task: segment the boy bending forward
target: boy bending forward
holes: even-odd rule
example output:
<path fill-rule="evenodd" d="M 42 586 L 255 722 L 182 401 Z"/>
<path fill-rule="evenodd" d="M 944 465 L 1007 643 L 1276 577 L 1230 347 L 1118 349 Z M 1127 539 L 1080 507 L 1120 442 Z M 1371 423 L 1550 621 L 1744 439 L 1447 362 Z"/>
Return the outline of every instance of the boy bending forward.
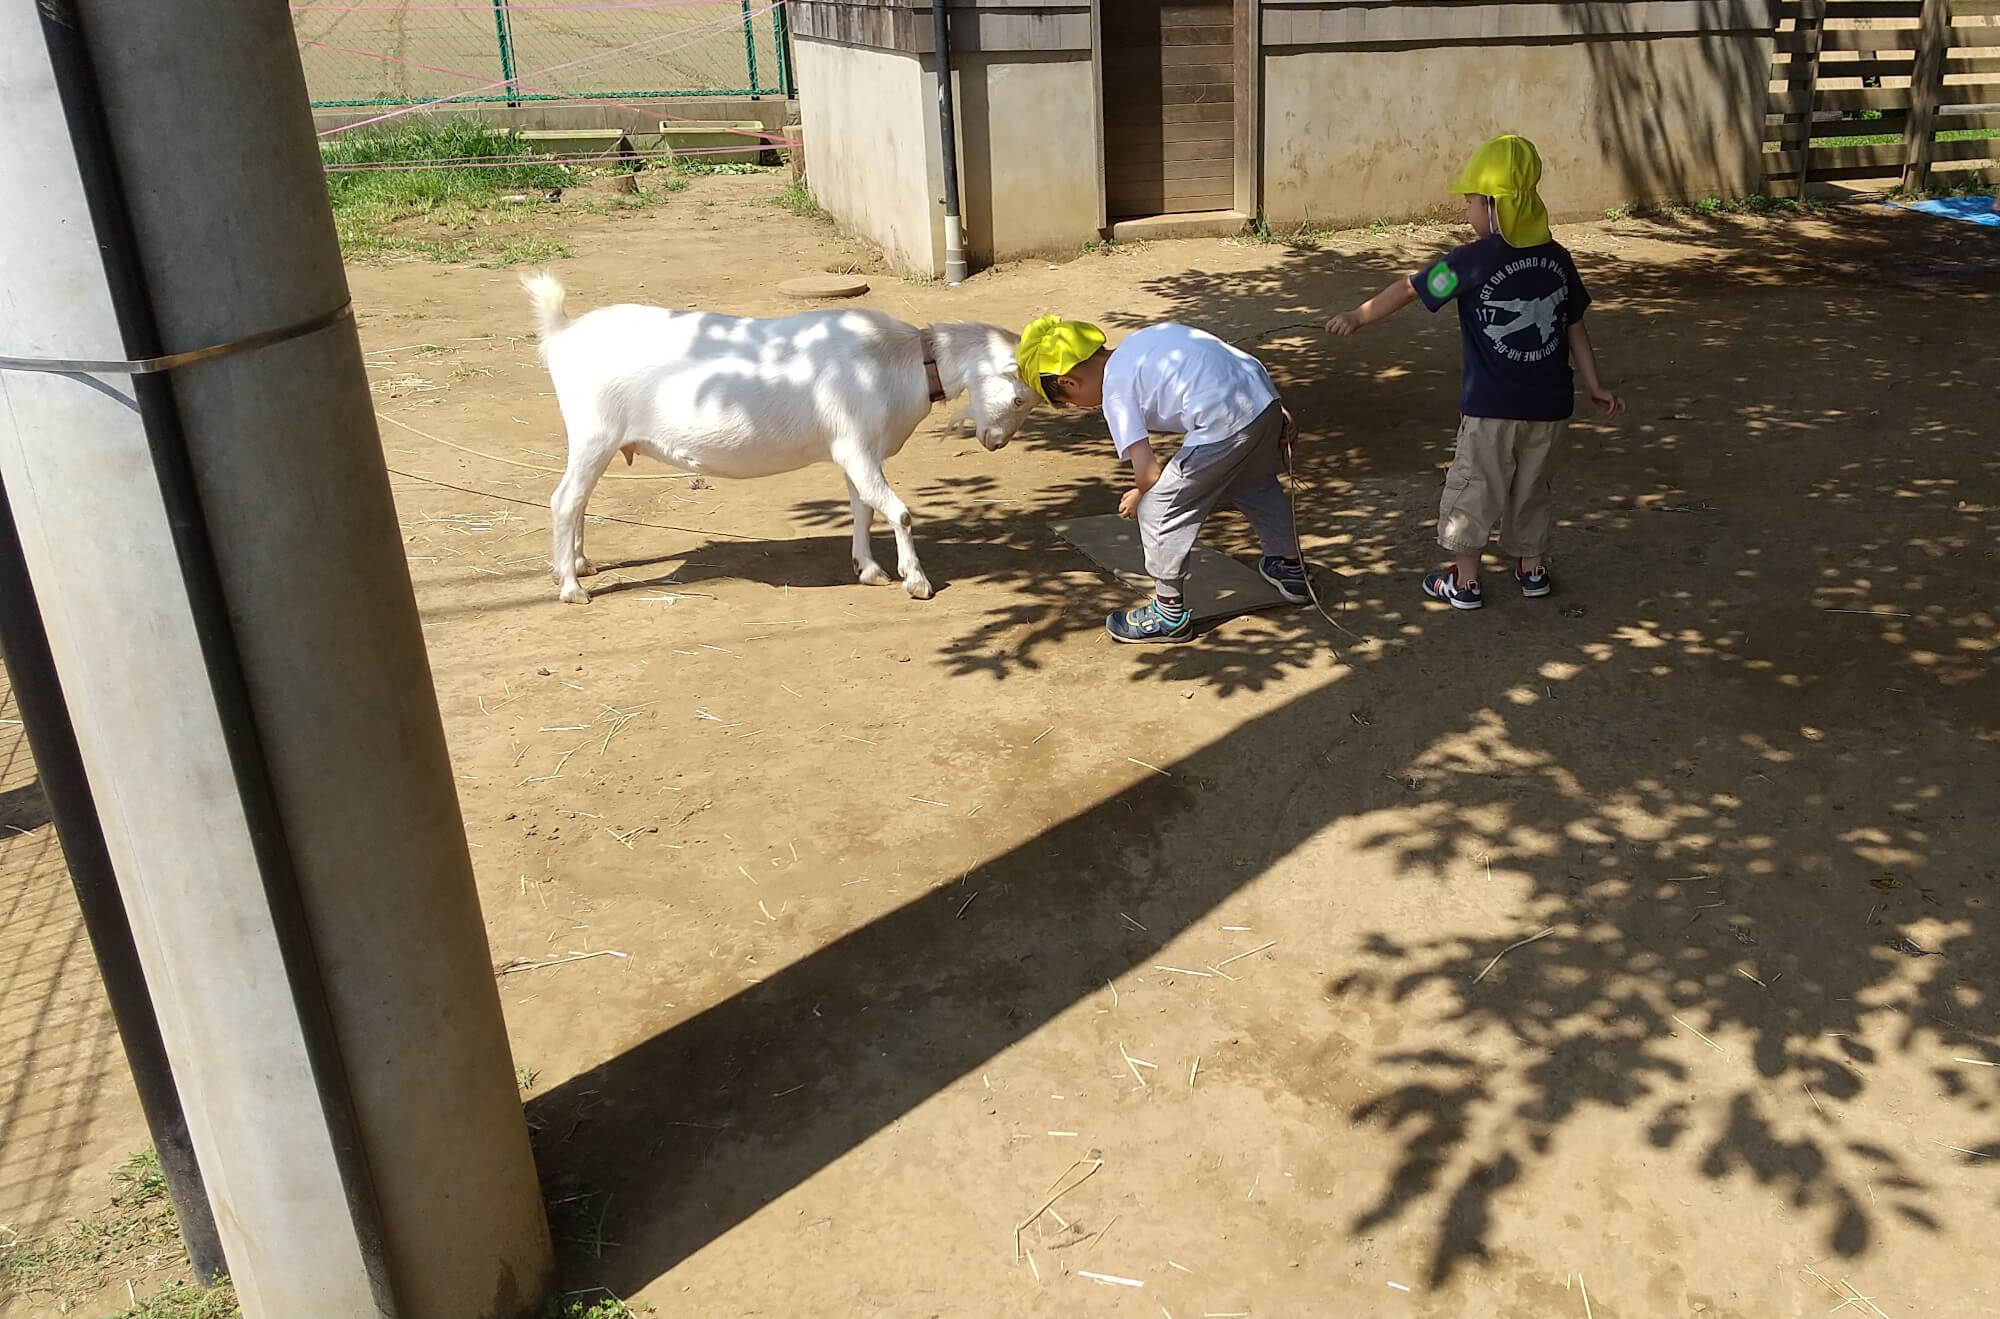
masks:
<path fill-rule="evenodd" d="M 1194 620 L 1183 595 L 1188 563 L 1204 520 L 1225 497 L 1245 514 L 1262 544 L 1261 575 L 1289 602 L 1302 605 L 1310 599 L 1287 496 L 1277 478 L 1293 423 L 1266 371 L 1255 358 L 1202 331 L 1170 322 L 1136 330 L 1111 351 L 1097 326 L 1051 316 L 1038 319 L 1023 332 L 1016 358 L 1023 380 L 1046 401 L 1059 406 L 1101 407 L 1118 454 L 1132 465 L 1135 485 L 1120 498 L 1119 514 L 1139 521 L 1147 571 L 1156 579 L 1156 598 L 1141 607 L 1115 612 L 1106 621 L 1111 637 L 1123 643 L 1178 643 L 1194 637 Z M 1153 433 L 1183 435 L 1181 447 L 1162 467 L 1149 440 Z"/>

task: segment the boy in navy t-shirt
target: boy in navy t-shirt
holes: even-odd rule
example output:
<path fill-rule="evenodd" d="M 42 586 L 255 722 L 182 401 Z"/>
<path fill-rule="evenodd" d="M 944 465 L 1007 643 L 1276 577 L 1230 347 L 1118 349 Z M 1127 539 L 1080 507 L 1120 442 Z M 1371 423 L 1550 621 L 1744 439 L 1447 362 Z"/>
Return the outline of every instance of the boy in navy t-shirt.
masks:
<path fill-rule="evenodd" d="M 1544 560 L 1552 525 L 1550 478 L 1554 454 L 1574 409 L 1575 376 L 1609 417 L 1623 414 L 1625 403 L 1601 385 L 1588 332 L 1581 321 L 1591 299 L 1568 252 L 1554 240 L 1536 190 L 1542 169 L 1534 146 L 1524 138 L 1504 135 L 1477 150 L 1452 191 L 1465 196 L 1467 216 L 1478 238 L 1420 273 L 1398 281 L 1355 310 L 1329 320 L 1328 332 L 1347 336 L 1419 300 L 1433 313 L 1454 302 L 1458 305 L 1463 353 L 1462 421 L 1440 504 L 1438 543 L 1455 557 L 1454 565 L 1425 577 L 1424 594 L 1464 611 L 1482 608 L 1481 554 L 1496 527 L 1524 596 L 1545 597 L 1554 589 Z"/>

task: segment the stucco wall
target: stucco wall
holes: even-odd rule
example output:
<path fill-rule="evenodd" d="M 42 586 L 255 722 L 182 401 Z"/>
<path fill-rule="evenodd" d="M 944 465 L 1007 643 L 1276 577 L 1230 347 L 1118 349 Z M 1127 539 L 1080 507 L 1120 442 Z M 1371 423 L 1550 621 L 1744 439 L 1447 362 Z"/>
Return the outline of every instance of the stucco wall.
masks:
<path fill-rule="evenodd" d="M 1543 195 L 1556 215 L 1577 219 L 1628 202 L 1745 195 L 1762 185 L 1760 151 L 1772 42 L 1743 35 L 1692 35 L 1540 45 L 1464 45 L 1425 49 L 1276 51 L 1265 55 L 1264 206 L 1275 226 L 1311 221 L 1339 225 L 1415 216 L 1452 200 L 1445 193 L 1470 149 L 1491 135 L 1514 131 L 1535 140 L 1545 160 Z"/>
<path fill-rule="evenodd" d="M 1414 216 L 1451 203 L 1444 191 L 1472 146 L 1501 131 L 1535 138 L 1546 160 L 1545 195 L 1558 217 L 1581 218 L 1620 204 L 1752 193 L 1763 184 L 1761 149 L 1778 0 L 1611 0 L 1590 4 L 1467 3 L 1461 0 L 1238 0 L 1238 21 L 1256 42 L 1238 53 L 1261 71 L 1257 177 L 1260 209 L 1273 224 L 1350 224 Z M 1024 6 L 1019 0 L 951 0 L 964 218 L 973 263 L 1073 251 L 1099 233 L 1098 104 L 1090 60 L 1090 7 L 1070 0 Z M 794 0 L 802 116 L 814 189 L 842 226 L 879 244 L 907 270 L 942 269 L 942 206 L 927 11 L 908 0 Z"/>
<path fill-rule="evenodd" d="M 1036 55 L 1012 53 L 955 57 L 962 199 L 969 248 L 976 265 L 1035 255 L 1074 254 L 1099 231 L 1100 196 L 1094 127 L 1098 112 L 1091 64 L 1087 52 Z"/>
<path fill-rule="evenodd" d="M 794 42 L 809 185 L 814 196 L 842 229 L 880 246 L 890 260 L 905 270 L 933 272 L 938 268 L 933 193 L 935 109 L 926 89 L 934 85 L 914 55 L 804 40 Z"/>

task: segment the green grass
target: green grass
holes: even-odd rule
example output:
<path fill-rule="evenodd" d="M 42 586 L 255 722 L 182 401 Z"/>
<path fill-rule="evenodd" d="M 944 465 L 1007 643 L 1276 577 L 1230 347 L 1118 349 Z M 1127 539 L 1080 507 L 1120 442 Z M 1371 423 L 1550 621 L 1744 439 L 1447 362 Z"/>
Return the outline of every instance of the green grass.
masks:
<path fill-rule="evenodd" d="M 1905 139 L 1902 134 L 1881 133 L 1815 138 L 1812 144 L 1816 147 L 1852 147 L 1876 145 L 1890 145 L 1900 143 Z M 1952 129 L 1938 131 L 1935 135 L 1935 141 L 1970 141 L 2000 138 L 2000 133 L 1984 129 Z"/>
<path fill-rule="evenodd" d="M 387 233 L 391 225 L 411 219 L 429 220 L 451 228 L 467 228 L 476 213 L 499 203 L 503 196 L 522 194 L 533 196 L 569 186 L 573 172 L 553 162 L 509 160 L 527 152 L 518 135 L 462 118 L 437 121 L 410 121 L 337 135 L 321 144 L 328 191 L 343 251 L 350 255 L 405 253 L 446 261 L 467 259 L 474 251 L 471 239 L 419 239 Z M 450 161 L 468 168 L 340 168 L 360 166 L 410 166 L 427 161 Z M 490 159 L 496 162 L 488 168 L 470 163 Z"/>
<path fill-rule="evenodd" d="M 1331 235 L 1334 231 L 1306 222 L 1287 229 L 1274 228 L 1266 217 L 1260 216 L 1252 224 L 1249 235 L 1252 241 L 1262 244 L 1279 245 L 1309 249 L 1316 248 L 1324 238 Z M 1371 232 L 1382 232 L 1387 226 L 1380 220 L 1371 225 Z"/>
<path fill-rule="evenodd" d="M 136 1306 L 121 1313 L 116 1319 L 241 1319 L 241 1310 L 232 1287 L 227 1279 L 220 1279 L 214 1287 L 205 1291 L 184 1282 L 176 1282 L 159 1292 L 138 1302 Z"/>
<path fill-rule="evenodd" d="M 562 1294 L 552 1298 L 544 1308 L 544 1319 L 637 1319 L 642 1312 L 650 1312 L 651 1307 L 636 1307 L 602 1289 L 592 1291 Z"/>
<path fill-rule="evenodd" d="M 680 172 L 695 175 L 752 175 L 772 173 L 782 167 L 762 165 L 748 162 L 714 162 L 692 157 L 673 157 L 671 161 L 673 168 Z"/>
<path fill-rule="evenodd" d="M 97 1293 L 109 1280 L 183 1267 L 185 1258 L 158 1159 L 149 1151 L 135 1155 L 112 1175 L 115 1186 L 108 1208 L 94 1216 L 71 1221 L 41 1236 L 27 1239 L 0 1229 L 0 1296 L 17 1293 L 50 1300 L 59 1308 L 69 1308 Z"/>
<path fill-rule="evenodd" d="M 490 269 L 566 257 L 570 250 L 554 239 L 519 234 L 514 224 L 554 205 L 601 215 L 650 205 L 647 194 L 576 195 L 576 188 L 593 176 L 630 171 L 630 162 L 578 165 L 536 158 L 518 135 L 469 119 L 411 119 L 337 135 L 321 144 L 328 194 L 344 256 L 362 260 L 404 256 L 442 262 L 475 262 Z M 649 193 L 684 191 L 688 180 L 647 170 Z M 557 190 L 568 190 L 557 204 L 545 199 Z M 423 168 L 425 162 L 448 162 L 450 167 Z"/>
<path fill-rule="evenodd" d="M 803 180 L 788 187 L 772 200 L 772 204 L 801 217 L 823 221 L 830 220 L 828 214 L 812 195 L 807 183 Z"/>
<path fill-rule="evenodd" d="M 0 1225 L 0 1312 L 17 1296 L 45 1302 L 70 1314 L 108 1288 L 131 1279 L 135 1293 L 134 1305 L 109 1319 L 241 1319 L 241 1308 L 227 1278 L 206 1291 L 185 1280 L 186 1258 L 158 1159 L 151 1150 L 133 1156 L 113 1174 L 114 1189 L 109 1206 L 96 1216 L 72 1221 L 38 1238 L 23 1238 Z M 602 1230 L 610 1196 L 580 1187 L 548 1203 L 556 1238 L 566 1250 L 597 1259 L 612 1245 Z M 635 1307 L 602 1288 L 554 1295 L 544 1304 L 543 1319 L 637 1319 L 648 1307 Z M 156 1279 L 161 1271 L 182 1273 L 148 1296 L 135 1296 L 140 1279 Z M 535 1074 L 523 1067 L 519 1078 L 524 1089 L 532 1085 Z"/>

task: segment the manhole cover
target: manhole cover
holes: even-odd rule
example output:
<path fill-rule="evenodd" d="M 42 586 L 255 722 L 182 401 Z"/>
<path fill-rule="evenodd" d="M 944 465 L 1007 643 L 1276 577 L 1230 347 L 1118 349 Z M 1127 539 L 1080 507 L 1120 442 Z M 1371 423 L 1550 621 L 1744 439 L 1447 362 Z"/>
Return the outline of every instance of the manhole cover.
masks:
<path fill-rule="evenodd" d="M 780 285 L 780 291 L 790 296 L 827 299 L 852 297 L 867 293 L 870 287 L 867 282 L 854 277 L 828 274 L 803 277 L 788 281 Z"/>

